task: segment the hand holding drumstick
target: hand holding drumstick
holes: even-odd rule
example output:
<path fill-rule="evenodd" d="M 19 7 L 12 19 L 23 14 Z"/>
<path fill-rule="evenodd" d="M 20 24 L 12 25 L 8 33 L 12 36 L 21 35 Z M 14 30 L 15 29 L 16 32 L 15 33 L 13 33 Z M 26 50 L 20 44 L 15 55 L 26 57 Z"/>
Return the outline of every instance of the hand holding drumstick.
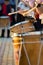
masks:
<path fill-rule="evenodd" d="M 24 13 L 23 13 L 23 16 L 24 16 L 28 14 L 36 9 L 39 14 L 43 13 L 43 2 L 41 4 L 39 4 L 39 7 L 37 3 L 36 6 L 29 10 L 30 10 Z M 40 5 L 42 5 L 41 7 Z M 37 7 L 38 6 L 38 7 Z"/>
<path fill-rule="evenodd" d="M 7 14 L 10 15 L 19 13 L 23 15 L 23 13 L 27 12 L 27 10 L 20 10 L 18 11 Z"/>
<path fill-rule="evenodd" d="M 33 11 L 36 9 L 37 9 L 37 4 L 36 6 L 29 10 L 21 10 L 11 13 L 7 14 L 10 15 L 18 13 L 24 16 Z M 43 1 L 41 4 L 43 5 Z M 43 11 L 43 10 L 42 9 L 42 11 Z"/>

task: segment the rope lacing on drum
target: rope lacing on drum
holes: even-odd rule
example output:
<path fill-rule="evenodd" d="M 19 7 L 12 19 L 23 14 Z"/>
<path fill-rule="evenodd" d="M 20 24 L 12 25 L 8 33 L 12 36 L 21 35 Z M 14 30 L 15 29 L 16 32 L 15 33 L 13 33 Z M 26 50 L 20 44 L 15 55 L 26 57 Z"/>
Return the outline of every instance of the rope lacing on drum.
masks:
<path fill-rule="evenodd" d="M 38 61 L 37 65 L 41 64 L 40 63 L 40 59 L 42 50 L 43 42 L 43 38 L 41 37 L 43 33 L 41 30 L 40 33 L 41 31 L 40 40 L 41 45 L 39 50 Z"/>
<path fill-rule="evenodd" d="M 31 65 L 30 60 L 28 56 L 28 54 L 24 44 L 23 44 L 23 49 L 24 47 L 25 54 L 27 58 L 28 64 Z M 23 38 L 23 43 L 24 43 L 24 39 Z"/>

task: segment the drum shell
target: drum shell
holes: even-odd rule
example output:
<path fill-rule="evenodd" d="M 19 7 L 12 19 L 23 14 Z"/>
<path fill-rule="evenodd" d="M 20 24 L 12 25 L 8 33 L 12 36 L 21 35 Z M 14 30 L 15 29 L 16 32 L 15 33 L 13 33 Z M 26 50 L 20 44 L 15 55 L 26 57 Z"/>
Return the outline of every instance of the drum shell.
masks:
<path fill-rule="evenodd" d="M 21 35 L 18 34 L 18 35 L 16 35 L 15 36 L 12 34 L 13 36 L 12 36 L 13 38 L 12 39 L 13 39 L 13 49 L 14 49 L 14 62 L 15 62 L 15 65 L 22 65 L 25 64 L 25 65 L 29 65 L 27 58 L 25 53 L 23 45 L 25 45 L 26 50 L 30 61 L 31 65 L 37 65 L 38 62 L 38 58 L 39 58 L 39 51 L 40 51 L 41 44 L 43 45 L 42 43 L 43 43 L 42 41 L 43 41 L 43 32 L 40 32 L 40 31 L 39 32 L 38 31 L 37 32 L 35 31 L 35 32 L 28 32 L 28 33 L 25 33 Z M 43 65 L 43 61 L 42 60 L 43 60 L 43 46 L 42 46 L 42 49 L 41 48 L 40 65 Z M 17 53 L 20 52 L 21 54 Z M 21 45 L 23 46 L 21 47 Z M 22 49 L 20 50 L 20 49 Z M 21 55 L 19 56 L 19 55 Z M 19 57 L 21 57 L 19 58 Z M 15 38 L 14 37 L 15 37 Z"/>
<path fill-rule="evenodd" d="M 10 21 L 8 16 L 2 16 L 4 17 L 0 17 L 0 27 L 4 27 L 8 26 Z"/>
<path fill-rule="evenodd" d="M 43 35 L 42 36 L 40 35 L 29 35 L 31 36 L 27 35 L 26 36 L 22 36 L 23 40 L 23 43 L 21 53 L 20 64 L 18 65 L 24 65 L 22 64 L 27 65 L 29 65 L 28 62 L 26 55 L 24 50 L 23 45 L 25 45 L 26 50 L 30 61 L 31 65 L 37 65 L 38 61 L 39 54 L 41 43 L 41 38 Z M 43 57 L 42 59 L 43 55 L 43 50 L 42 52 L 43 48 L 43 47 L 42 47 L 40 59 L 40 65 L 43 65 L 43 60 L 42 62 Z"/>

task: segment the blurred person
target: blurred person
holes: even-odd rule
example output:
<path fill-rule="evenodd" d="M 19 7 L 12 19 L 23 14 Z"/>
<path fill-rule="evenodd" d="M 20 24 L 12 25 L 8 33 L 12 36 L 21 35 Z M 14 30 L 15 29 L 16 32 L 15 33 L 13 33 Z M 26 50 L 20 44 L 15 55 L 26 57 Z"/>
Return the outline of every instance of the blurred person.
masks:
<path fill-rule="evenodd" d="M 34 15 L 36 19 L 36 22 L 33 22 L 33 24 L 35 28 L 35 30 L 38 30 L 36 31 L 41 30 L 41 20 L 39 18 L 39 14 L 35 8 L 34 13 Z M 29 5 L 31 9 L 32 8 L 36 6 L 35 1 L 35 0 L 28 0 L 27 3 L 29 1 Z"/>
<path fill-rule="evenodd" d="M 12 12 L 10 11 L 10 7 L 9 0 L 5 0 L 3 5 L 2 6 L 2 13 L 4 16 L 8 16 L 8 13 Z"/>
<path fill-rule="evenodd" d="M 43 1 L 43 0 L 37 0 L 37 4 L 38 5 L 36 9 L 34 11 L 35 17 L 37 22 L 34 22 L 33 25 L 34 25 L 36 30 L 41 30 L 42 28 L 41 21 L 40 17 L 39 19 L 40 14 L 38 10 L 38 7 L 40 7 L 40 5 Z M 36 0 L 30 0 L 26 0 L 28 4 L 28 1 L 29 1 L 29 4 L 30 8 L 34 8 L 32 7 L 36 6 L 35 4 Z"/>

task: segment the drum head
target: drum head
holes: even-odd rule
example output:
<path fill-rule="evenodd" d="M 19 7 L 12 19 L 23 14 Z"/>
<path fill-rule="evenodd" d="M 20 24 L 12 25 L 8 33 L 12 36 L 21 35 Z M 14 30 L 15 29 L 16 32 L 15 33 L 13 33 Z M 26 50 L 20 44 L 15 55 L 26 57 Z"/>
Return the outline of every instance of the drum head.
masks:
<path fill-rule="evenodd" d="M 24 21 L 14 25 L 15 26 L 10 27 L 10 31 L 14 33 L 24 33 L 35 30 L 32 22 L 28 20 L 29 21 Z"/>

